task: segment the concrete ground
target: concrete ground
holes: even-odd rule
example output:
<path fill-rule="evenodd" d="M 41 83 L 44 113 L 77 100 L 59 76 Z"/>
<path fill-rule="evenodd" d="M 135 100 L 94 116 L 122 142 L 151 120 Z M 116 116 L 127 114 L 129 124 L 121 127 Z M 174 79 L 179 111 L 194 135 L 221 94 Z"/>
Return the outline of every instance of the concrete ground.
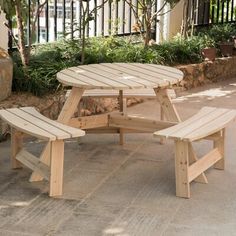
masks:
<path fill-rule="evenodd" d="M 210 184 L 191 183 L 191 199 L 176 198 L 175 193 L 174 160 L 174 147 L 173 142 L 169 141 L 164 145 L 160 145 L 157 139 L 150 134 L 138 134 L 126 135 L 126 142 L 123 147 L 118 144 L 118 135 L 87 135 L 79 140 L 71 140 L 65 143 L 64 194 L 61 198 L 49 198 L 47 193 L 48 189 L 48 182 L 28 183 L 30 171 L 25 168 L 21 170 L 11 170 L 9 166 L 10 141 L 0 143 L 0 236 L 54 235 L 59 236 L 132 236 L 187 235 L 236 235 L 236 124 L 232 123 L 227 129 L 226 156 L 226 171 L 211 169 L 206 172 Z M 179 93 L 180 98 L 176 99 L 176 106 L 183 120 L 196 112 L 203 106 L 213 106 L 231 108 L 236 108 L 236 79 L 225 81 L 185 92 Z M 155 101 L 151 100 L 128 109 L 132 113 L 137 113 L 152 117 L 158 116 L 159 108 Z M 209 141 L 201 141 L 194 146 L 199 155 L 203 155 L 212 145 Z M 32 153 L 39 154 L 43 144 L 32 141 L 26 144 Z"/>

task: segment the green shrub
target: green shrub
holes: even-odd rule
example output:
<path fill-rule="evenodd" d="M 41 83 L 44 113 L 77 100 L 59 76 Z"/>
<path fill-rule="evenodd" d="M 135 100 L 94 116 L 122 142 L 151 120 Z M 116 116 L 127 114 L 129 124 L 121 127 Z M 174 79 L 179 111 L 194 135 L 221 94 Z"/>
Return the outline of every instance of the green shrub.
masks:
<path fill-rule="evenodd" d="M 129 37 L 124 37 L 92 38 L 88 40 L 85 53 L 85 64 L 98 63 L 125 62 L 129 62 L 150 63 L 172 65 L 201 62 L 202 58 L 200 52 L 203 47 L 208 43 L 205 37 L 195 36 L 188 39 L 182 39 L 181 37 L 177 37 L 170 41 L 148 47 L 144 47 L 142 43 L 135 41 Z M 24 71 L 17 53 L 13 54 L 14 64 L 14 74 L 13 89 L 16 91 L 25 91 L 30 92 L 36 95 L 41 96 L 47 93 L 51 93 L 58 89 L 59 85 L 58 81 L 56 79 L 56 73 L 65 68 L 73 66 L 80 65 L 81 48 L 81 44 L 79 40 L 69 40 L 67 41 L 61 41 L 54 43 L 49 43 L 36 47 L 33 51 L 29 67 L 28 67 L 27 71 Z"/>
<path fill-rule="evenodd" d="M 232 37 L 236 36 L 236 24 L 217 24 L 219 25 L 214 25 L 207 27 L 205 27 L 197 31 L 195 34 L 201 37 L 205 35 L 206 37 L 206 35 L 214 40 L 216 43 L 228 41 L 232 40 Z"/>

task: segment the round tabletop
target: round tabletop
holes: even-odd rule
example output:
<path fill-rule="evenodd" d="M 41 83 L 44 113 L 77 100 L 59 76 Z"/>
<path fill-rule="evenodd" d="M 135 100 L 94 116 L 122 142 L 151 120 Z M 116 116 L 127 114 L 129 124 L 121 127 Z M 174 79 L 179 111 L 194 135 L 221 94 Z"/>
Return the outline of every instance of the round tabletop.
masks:
<path fill-rule="evenodd" d="M 178 69 L 166 66 L 159 65 L 153 64 L 129 63 L 103 63 L 99 64 L 95 64 L 83 65 L 75 67 L 71 67 L 63 70 L 57 73 L 57 80 L 64 84 L 75 87 L 79 87 L 85 89 L 112 89 L 123 90 L 128 89 L 151 88 L 159 88 L 168 86 L 176 84 L 183 79 L 183 72 Z"/>

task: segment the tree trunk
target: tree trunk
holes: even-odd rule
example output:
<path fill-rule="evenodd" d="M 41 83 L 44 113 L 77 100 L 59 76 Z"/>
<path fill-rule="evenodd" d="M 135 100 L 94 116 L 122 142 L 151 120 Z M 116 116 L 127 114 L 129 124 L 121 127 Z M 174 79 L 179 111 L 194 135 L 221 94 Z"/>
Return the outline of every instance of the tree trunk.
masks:
<path fill-rule="evenodd" d="M 29 54 L 25 45 L 25 36 L 24 31 L 23 18 L 21 9 L 23 8 L 21 5 L 21 0 L 16 0 L 15 8 L 16 14 L 16 19 L 18 31 L 18 43 L 21 60 L 24 68 L 25 68 L 28 66 L 29 62 Z"/>
<path fill-rule="evenodd" d="M 189 0 L 184 0 L 183 15 L 182 25 L 181 30 L 181 35 L 185 38 L 187 38 L 188 34 L 189 23 L 188 10 L 189 4 Z"/>
<path fill-rule="evenodd" d="M 152 9 L 151 2 L 147 4 L 146 14 L 145 27 L 146 29 L 145 42 L 144 41 L 145 46 L 148 46 L 151 39 L 152 27 L 151 29 L 152 23 L 151 17 L 152 13 Z"/>

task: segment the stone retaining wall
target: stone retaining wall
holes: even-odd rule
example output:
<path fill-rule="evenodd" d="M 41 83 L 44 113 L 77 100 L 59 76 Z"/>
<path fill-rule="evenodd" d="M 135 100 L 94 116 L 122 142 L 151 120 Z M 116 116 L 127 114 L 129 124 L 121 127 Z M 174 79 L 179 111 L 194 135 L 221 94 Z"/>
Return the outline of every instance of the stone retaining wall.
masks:
<path fill-rule="evenodd" d="M 185 89 L 189 89 L 209 83 L 218 81 L 219 80 L 223 80 L 231 78 L 236 77 L 236 57 L 227 57 L 223 58 L 217 58 L 214 62 L 208 61 L 202 63 L 178 66 L 176 67 L 178 68 L 184 72 L 184 79 L 181 83 L 180 86 L 184 87 Z"/>

